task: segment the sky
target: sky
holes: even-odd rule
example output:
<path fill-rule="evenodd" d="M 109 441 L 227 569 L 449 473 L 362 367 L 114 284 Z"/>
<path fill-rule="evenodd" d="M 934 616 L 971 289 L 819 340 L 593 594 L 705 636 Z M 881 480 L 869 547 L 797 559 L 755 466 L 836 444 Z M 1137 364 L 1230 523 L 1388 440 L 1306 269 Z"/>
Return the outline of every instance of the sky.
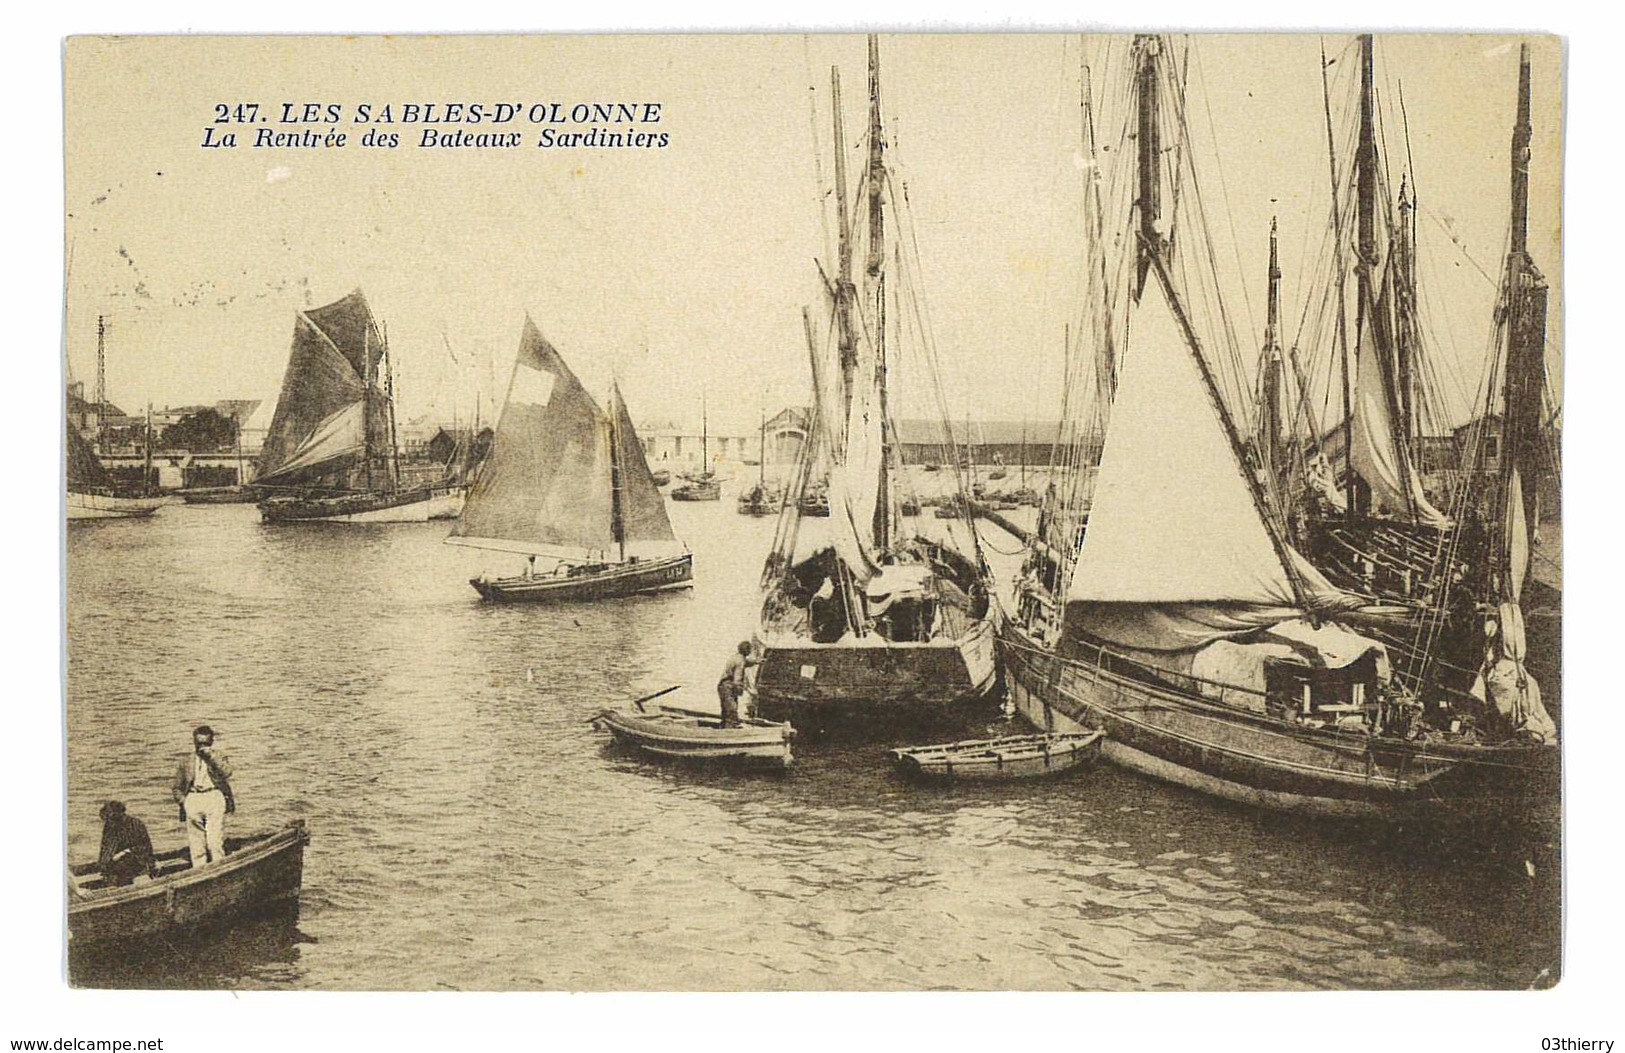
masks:
<path fill-rule="evenodd" d="M 815 260 L 826 256 L 832 174 L 828 71 L 841 67 L 853 182 L 860 164 L 866 88 L 864 38 L 850 35 L 75 39 L 67 54 L 67 342 L 70 373 L 94 391 L 96 316 L 107 317 L 107 394 L 124 409 L 277 395 L 297 312 L 363 288 L 389 338 L 402 417 L 466 418 L 499 402 L 527 313 L 594 391 L 618 377 L 636 420 L 696 423 L 703 402 L 718 430 L 750 430 L 761 412 L 809 400 L 810 381 L 800 309 L 823 302 Z M 1103 101 L 1123 37 L 944 35 L 882 36 L 880 50 L 889 160 L 908 191 L 948 412 L 986 419 L 1052 418 L 1059 410 L 1064 325 L 1077 316 L 1083 249 L 1079 68 L 1088 59 Z M 1318 56 L 1346 52 L 1348 35 L 1195 36 L 1187 103 L 1221 271 L 1244 349 L 1262 333 L 1267 230 L 1279 217 L 1288 340 L 1303 308 L 1328 182 Z M 1388 119 L 1389 156 L 1408 151 L 1421 203 L 1422 277 L 1436 351 L 1463 392 L 1476 384 L 1489 328 L 1506 229 L 1508 155 L 1518 68 L 1514 37 L 1382 36 L 1377 43 L 1378 88 L 1391 111 L 1402 93 L 1409 144 Z M 523 121 L 524 146 L 511 151 L 362 147 L 353 115 L 362 103 L 658 102 L 666 149 L 539 149 Z M 1560 348 L 1560 47 L 1555 38 L 1536 38 L 1532 252 L 1554 287 L 1553 345 Z M 237 149 L 201 148 L 217 104 L 257 103 L 274 120 L 285 103 L 341 106 L 343 149 L 250 148 L 243 128 Z M 377 125 L 415 144 L 419 126 Z M 918 388 L 903 412 L 926 410 Z M 1118 119 L 1104 100 L 1099 125 Z"/>

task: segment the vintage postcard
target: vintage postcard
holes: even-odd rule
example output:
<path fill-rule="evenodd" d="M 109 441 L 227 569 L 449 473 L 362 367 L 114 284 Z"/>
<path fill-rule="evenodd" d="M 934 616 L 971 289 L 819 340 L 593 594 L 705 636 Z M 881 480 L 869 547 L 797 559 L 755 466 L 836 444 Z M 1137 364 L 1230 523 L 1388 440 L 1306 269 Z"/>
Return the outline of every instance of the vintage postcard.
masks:
<path fill-rule="evenodd" d="M 75 987 L 453 991 L 1249 991 L 1550 988 L 1563 977 L 1562 409 L 1564 43 L 1545 35 L 1125 35 L 79 36 L 66 41 L 66 956 Z"/>

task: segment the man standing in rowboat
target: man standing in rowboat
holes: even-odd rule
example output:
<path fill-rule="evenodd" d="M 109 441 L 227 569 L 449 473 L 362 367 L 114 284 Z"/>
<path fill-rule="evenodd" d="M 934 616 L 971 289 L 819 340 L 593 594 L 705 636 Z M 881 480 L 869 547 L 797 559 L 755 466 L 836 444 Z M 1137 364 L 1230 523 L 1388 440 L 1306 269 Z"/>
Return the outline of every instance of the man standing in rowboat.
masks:
<path fill-rule="evenodd" d="M 225 854 L 225 817 L 235 811 L 235 801 L 229 782 L 231 768 L 225 756 L 214 749 L 214 733 L 209 726 L 198 726 L 193 733 L 194 751 L 181 760 L 172 789 L 182 820 L 186 823 L 192 867 L 223 860 Z"/>
<path fill-rule="evenodd" d="M 737 653 L 728 658 L 718 685 L 718 693 L 721 706 L 722 722 L 723 727 L 740 727 L 739 698 L 748 687 L 747 672 L 749 667 L 760 664 L 760 657 L 752 655 L 752 644 L 748 641 L 741 641 L 737 647 Z"/>

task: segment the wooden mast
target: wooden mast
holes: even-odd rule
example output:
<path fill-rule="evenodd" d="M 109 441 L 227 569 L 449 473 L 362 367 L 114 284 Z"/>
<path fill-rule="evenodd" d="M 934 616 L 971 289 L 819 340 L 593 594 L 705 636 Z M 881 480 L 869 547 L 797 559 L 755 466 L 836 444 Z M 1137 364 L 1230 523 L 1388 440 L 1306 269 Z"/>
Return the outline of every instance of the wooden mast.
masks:
<path fill-rule="evenodd" d="M 1374 39 L 1369 33 L 1359 37 L 1359 69 L 1360 75 L 1358 143 L 1355 158 L 1356 230 L 1356 322 L 1354 348 L 1362 347 L 1367 329 L 1373 324 L 1373 275 L 1376 259 L 1375 227 L 1377 158 L 1374 106 Z M 1369 506 L 1369 498 L 1364 484 L 1353 467 L 1353 420 L 1352 409 L 1345 423 L 1346 454 L 1349 482 L 1347 491 L 1349 511 L 1352 517 L 1365 512 Z M 1352 389 L 1352 374 L 1347 380 Z"/>
<path fill-rule="evenodd" d="M 1135 202 L 1139 215 L 1139 245 L 1135 294 L 1136 301 L 1143 291 L 1151 263 L 1151 255 L 1161 251 L 1159 231 L 1161 178 L 1160 169 L 1160 134 L 1158 126 L 1158 96 L 1156 56 L 1160 53 L 1160 43 L 1156 36 L 1144 35 L 1136 38 L 1135 46 L 1141 52 L 1137 74 L 1138 110 L 1137 140 L 1138 150 L 1138 194 Z"/>
<path fill-rule="evenodd" d="M 390 487 L 392 491 L 399 489 L 399 456 L 395 406 L 395 388 L 393 374 L 393 362 L 389 350 L 386 321 L 383 328 L 382 360 L 385 367 L 385 375 L 387 388 L 389 440 L 389 467 Z"/>
<path fill-rule="evenodd" d="M 622 399 L 617 383 L 612 389 L 613 403 L 606 422 L 608 427 L 612 493 L 611 514 L 611 533 L 617 544 L 620 563 L 626 563 L 624 508 L 623 502 L 624 472 L 621 455 L 617 422 L 622 411 Z"/>
<path fill-rule="evenodd" d="M 884 145 L 881 115 L 878 38 L 871 34 L 868 38 L 868 64 L 870 107 L 868 173 L 869 235 L 866 268 L 873 300 L 876 361 L 875 366 L 881 441 L 878 488 L 879 494 L 874 516 L 873 533 L 877 551 L 884 552 L 891 544 L 887 418 L 886 291 L 884 269 L 884 194 L 886 175 L 883 156 Z"/>
<path fill-rule="evenodd" d="M 843 384 L 843 421 L 849 419 L 856 366 L 856 335 L 852 317 L 857 292 L 852 277 L 853 253 L 849 212 L 844 130 L 839 72 L 837 68 L 831 67 L 831 80 L 835 161 L 834 170 L 837 217 L 837 273 L 834 294 L 837 337 Z"/>
<path fill-rule="evenodd" d="M 373 326 L 373 320 L 369 309 L 367 318 L 363 328 L 363 361 L 362 365 L 363 393 L 362 407 L 363 413 L 363 459 L 365 488 L 369 493 L 373 488 L 372 461 L 371 410 L 373 375 L 370 336 Z"/>
<path fill-rule="evenodd" d="M 1511 145 L 1511 233 L 1506 273 L 1506 310 L 1507 346 L 1503 394 L 1503 442 L 1498 485 L 1501 523 L 1506 525 L 1521 512 L 1525 531 L 1532 533 L 1537 524 L 1539 461 L 1536 455 L 1543 441 L 1545 377 L 1544 347 L 1549 287 L 1528 254 L 1527 223 L 1532 131 L 1530 116 L 1530 72 L 1528 44 L 1521 45 L 1517 113 Z M 1502 529 L 1502 598 L 1516 599 L 1515 582 L 1525 569 L 1512 567 L 1513 550 L 1507 529 Z M 1514 479 L 1521 493 L 1522 509 L 1512 508 Z"/>
<path fill-rule="evenodd" d="M 97 325 L 97 379 L 95 395 L 96 399 L 97 429 L 97 453 L 104 456 L 106 452 L 106 384 L 105 361 L 105 316 L 98 314 Z"/>
<path fill-rule="evenodd" d="M 1347 331 L 1346 288 L 1346 269 L 1342 263 L 1344 244 L 1336 149 L 1330 104 L 1330 91 L 1327 70 L 1329 66 L 1322 43 L 1321 52 L 1321 77 L 1330 180 L 1331 208 L 1334 235 L 1337 301 L 1336 334 L 1341 360 L 1346 505 L 1345 514 L 1351 523 L 1356 517 L 1354 494 L 1356 476 L 1353 466 L 1353 373 Z"/>

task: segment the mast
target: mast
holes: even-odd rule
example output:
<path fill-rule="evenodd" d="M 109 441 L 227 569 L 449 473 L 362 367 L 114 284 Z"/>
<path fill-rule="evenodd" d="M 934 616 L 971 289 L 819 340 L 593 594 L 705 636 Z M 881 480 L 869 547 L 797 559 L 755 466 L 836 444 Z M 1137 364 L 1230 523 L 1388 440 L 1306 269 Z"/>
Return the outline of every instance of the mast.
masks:
<path fill-rule="evenodd" d="M 831 67 L 831 75 L 835 162 L 835 190 L 837 213 L 837 278 L 834 293 L 838 344 L 843 382 L 843 420 L 849 417 L 857 362 L 856 337 L 852 314 L 856 298 L 856 290 L 852 278 L 853 253 L 849 212 L 844 133 L 839 72 L 837 68 Z"/>
<path fill-rule="evenodd" d="M 617 433 L 617 419 L 622 407 L 620 391 L 617 384 L 613 390 L 614 407 L 606 422 L 609 435 L 609 442 L 611 486 L 611 533 L 617 545 L 620 563 L 626 562 L 625 534 L 625 520 L 623 486 L 624 470 L 620 448 L 620 437 Z"/>
<path fill-rule="evenodd" d="M 1270 231 L 1267 306 L 1267 317 L 1259 381 L 1258 454 L 1273 487 L 1280 484 L 1281 421 L 1280 408 L 1283 367 L 1280 340 L 1280 286 L 1281 274 L 1278 261 L 1278 221 L 1272 216 Z"/>
<path fill-rule="evenodd" d="M 150 496 L 152 491 L 152 410 L 151 405 L 149 401 L 147 405 L 144 444 L 144 466 L 142 492 L 144 496 Z"/>
<path fill-rule="evenodd" d="M 702 477 L 707 477 L 711 475 L 711 471 L 708 450 L 708 410 L 706 393 L 702 391 Z"/>
<path fill-rule="evenodd" d="M 760 421 L 759 432 L 758 458 L 759 476 L 759 493 L 765 494 L 765 405 L 759 408 Z"/>
<path fill-rule="evenodd" d="M 1375 227 L 1377 156 L 1374 116 L 1374 41 L 1370 33 L 1359 37 L 1360 61 L 1359 136 L 1355 159 L 1356 227 L 1356 347 L 1361 346 L 1367 327 L 1372 324 L 1372 280 L 1376 259 Z M 1351 516 L 1364 511 L 1368 504 L 1365 487 L 1353 468 L 1352 407 L 1346 426 L 1346 453 L 1349 465 L 1348 508 Z"/>
<path fill-rule="evenodd" d="M 1528 197 L 1532 131 L 1530 117 L 1530 73 L 1528 44 L 1521 45 L 1517 115 L 1511 145 L 1511 230 L 1506 279 L 1506 306 L 1507 348 L 1503 395 L 1503 455 L 1499 470 L 1499 494 L 1502 546 L 1502 598 L 1517 599 L 1518 586 L 1528 566 L 1515 566 L 1520 545 L 1527 554 L 1526 540 L 1512 538 L 1511 524 L 1521 517 L 1525 538 L 1537 527 L 1539 458 L 1536 454 L 1542 441 L 1545 377 L 1544 351 L 1549 288 L 1527 252 Z M 1512 503 L 1521 496 L 1521 509 Z"/>
<path fill-rule="evenodd" d="M 866 272 L 870 282 L 874 310 L 875 370 L 881 442 L 878 488 L 879 494 L 874 516 L 873 531 L 877 550 L 883 551 L 891 545 L 887 419 L 886 289 L 883 267 L 885 246 L 883 197 L 886 176 L 883 157 L 884 144 L 881 115 L 878 38 L 871 34 L 868 38 L 868 66 L 870 105 L 868 173 L 869 235 Z"/>
<path fill-rule="evenodd" d="M 1327 73 L 1328 65 L 1323 42 L 1321 52 L 1321 74 L 1330 181 L 1331 201 L 1336 259 L 1336 286 L 1337 294 L 1336 335 L 1341 358 L 1342 376 L 1344 453 L 1347 483 L 1345 514 L 1351 523 L 1357 516 L 1353 495 L 1358 480 L 1353 465 L 1353 407 L 1352 402 L 1353 376 L 1347 329 L 1346 292 L 1346 268 L 1341 264 L 1344 244 L 1335 141 L 1330 104 L 1330 91 Z"/>
<path fill-rule="evenodd" d="M 1136 301 L 1143 290 L 1151 262 L 1151 255 L 1161 250 L 1157 224 L 1160 218 L 1160 135 L 1158 127 L 1158 94 L 1156 57 L 1160 52 L 1158 37 L 1145 35 L 1136 38 L 1136 47 L 1141 52 L 1137 74 L 1138 110 L 1138 192 L 1135 204 L 1139 213 L 1139 247 L 1137 259 Z"/>
<path fill-rule="evenodd" d="M 106 386 L 105 363 L 105 316 L 99 315 L 97 321 L 97 365 L 96 402 L 97 424 L 97 454 L 106 454 Z"/>
<path fill-rule="evenodd" d="M 399 453 L 396 427 L 395 392 L 392 357 L 389 353 L 386 322 L 383 329 L 383 361 L 386 372 L 387 395 L 389 410 L 388 424 L 389 430 L 389 465 L 391 490 L 399 488 Z"/>
<path fill-rule="evenodd" d="M 1394 346 L 1399 438 L 1409 448 L 1418 434 L 1414 376 L 1417 347 L 1413 322 L 1416 286 L 1413 232 L 1414 204 L 1410 198 L 1406 182 L 1402 180 L 1398 203 L 1398 221 L 1394 239 L 1394 281 L 1396 325 L 1394 335 Z"/>
<path fill-rule="evenodd" d="M 372 358 L 370 344 L 370 335 L 372 330 L 370 310 L 366 322 L 363 326 L 362 369 L 362 418 L 363 458 L 365 489 L 369 491 L 373 490 L 372 464 L 371 401 L 373 381 Z"/>

